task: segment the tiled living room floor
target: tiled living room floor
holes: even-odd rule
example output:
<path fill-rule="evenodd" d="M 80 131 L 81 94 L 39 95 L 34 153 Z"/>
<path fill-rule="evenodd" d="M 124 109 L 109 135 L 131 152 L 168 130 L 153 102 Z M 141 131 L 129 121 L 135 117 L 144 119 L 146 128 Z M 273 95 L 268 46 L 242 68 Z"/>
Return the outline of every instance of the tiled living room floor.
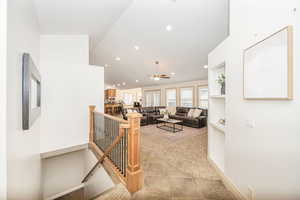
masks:
<path fill-rule="evenodd" d="M 168 132 L 157 128 L 155 125 L 141 127 L 141 146 L 142 166 L 144 171 L 145 181 L 143 189 L 132 196 L 131 197 L 124 187 L 120 185 L 110 192 L 105 194 L 97 199 L 113 199 L 156 200 L 162 200 L 166 199 L 179 200 L 235 200 L 233 196 L 224 186 L 220 178 L 206 160 L 207 150 L 207 133 L 206 128 L 199 129 L 184 127 L 184 131 L 175 133 Z"/>

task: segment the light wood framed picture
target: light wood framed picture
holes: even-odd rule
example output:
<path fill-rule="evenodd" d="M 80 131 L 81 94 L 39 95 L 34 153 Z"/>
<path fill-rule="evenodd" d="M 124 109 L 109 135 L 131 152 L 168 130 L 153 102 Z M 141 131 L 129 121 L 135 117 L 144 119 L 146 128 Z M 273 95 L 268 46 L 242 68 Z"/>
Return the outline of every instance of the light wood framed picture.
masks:
<path fill-rule="evenodd" d="M 244 50 L 243 58 L 244 94 L 244 99 L 263 100 L 293 100 L 293 26 L 288 26 L 275 33 Z"/>

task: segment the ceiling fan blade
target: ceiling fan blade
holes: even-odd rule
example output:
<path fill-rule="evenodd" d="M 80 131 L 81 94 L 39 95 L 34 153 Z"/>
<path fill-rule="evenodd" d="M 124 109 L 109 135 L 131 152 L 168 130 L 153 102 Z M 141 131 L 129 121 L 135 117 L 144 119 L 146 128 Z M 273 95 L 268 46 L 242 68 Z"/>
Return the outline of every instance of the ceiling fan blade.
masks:
<path fill-rule="evenodd" d="M 162 74 L 158 77 L 165 79 L 170 79 L 170 76 L 163 74 Z"/>

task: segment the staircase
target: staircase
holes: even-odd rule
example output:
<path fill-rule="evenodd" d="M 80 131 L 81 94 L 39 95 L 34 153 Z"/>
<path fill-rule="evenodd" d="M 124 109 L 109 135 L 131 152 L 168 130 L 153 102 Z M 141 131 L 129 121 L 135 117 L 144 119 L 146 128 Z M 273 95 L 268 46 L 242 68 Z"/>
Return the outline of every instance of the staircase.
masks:
<path fill-rule="evenodd" d="M 105 199 L 109 197 L 111 199 L 130 199 L 131 195 L 140 190 L 143 185 L 143 174 L 140 162 L 140 121 L 141 115 L 137 113 L 131 113 L 127 115 L 128 120 L 125 120 L 101 113 L 95 111 L 95 106 L 89 106 L 90 114 L 90 123 L 89 144 L 89 148 L 94 154 L 98 158 L 98 162 L 91 169 L 82 181 L 82 183 L 87 182 L 97 169 L 99 167 L 103 166 L 108 173 L 117 184 L 113 189 L 106 192 L 96 199 Z"/>

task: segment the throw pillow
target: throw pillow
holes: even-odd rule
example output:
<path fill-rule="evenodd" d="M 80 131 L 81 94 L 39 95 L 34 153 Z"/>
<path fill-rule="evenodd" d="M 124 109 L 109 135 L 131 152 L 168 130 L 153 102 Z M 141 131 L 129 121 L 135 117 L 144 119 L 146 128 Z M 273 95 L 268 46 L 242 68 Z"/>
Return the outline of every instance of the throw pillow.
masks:
<path fill-rule="evenodd" d="M 192 118 L 193 116 L 193 112 L 194 114 L 195 109 L 190 109 L 188 112 L 187 117 L 188 117 Z"/>
<path fill-rule="evenodd" d="M 195 118 L 200 117 L 200 116 L 202 112 L 202 110 L 200 109 L 195 109 L 193 114 L 193 118 Z"/>
<path fill-rule="evenodd" d="M 167 109 L 170 113 L 171 115 L 175 115 L 176 111 L 176 107 L 172 106 L 168 106 L 170 107 L 167 107 Z"/>
<path fill-rule="evenodd" d="M 166 111 L 166 109 L 159 109 L 160 115 L 163 115 Z"/>

